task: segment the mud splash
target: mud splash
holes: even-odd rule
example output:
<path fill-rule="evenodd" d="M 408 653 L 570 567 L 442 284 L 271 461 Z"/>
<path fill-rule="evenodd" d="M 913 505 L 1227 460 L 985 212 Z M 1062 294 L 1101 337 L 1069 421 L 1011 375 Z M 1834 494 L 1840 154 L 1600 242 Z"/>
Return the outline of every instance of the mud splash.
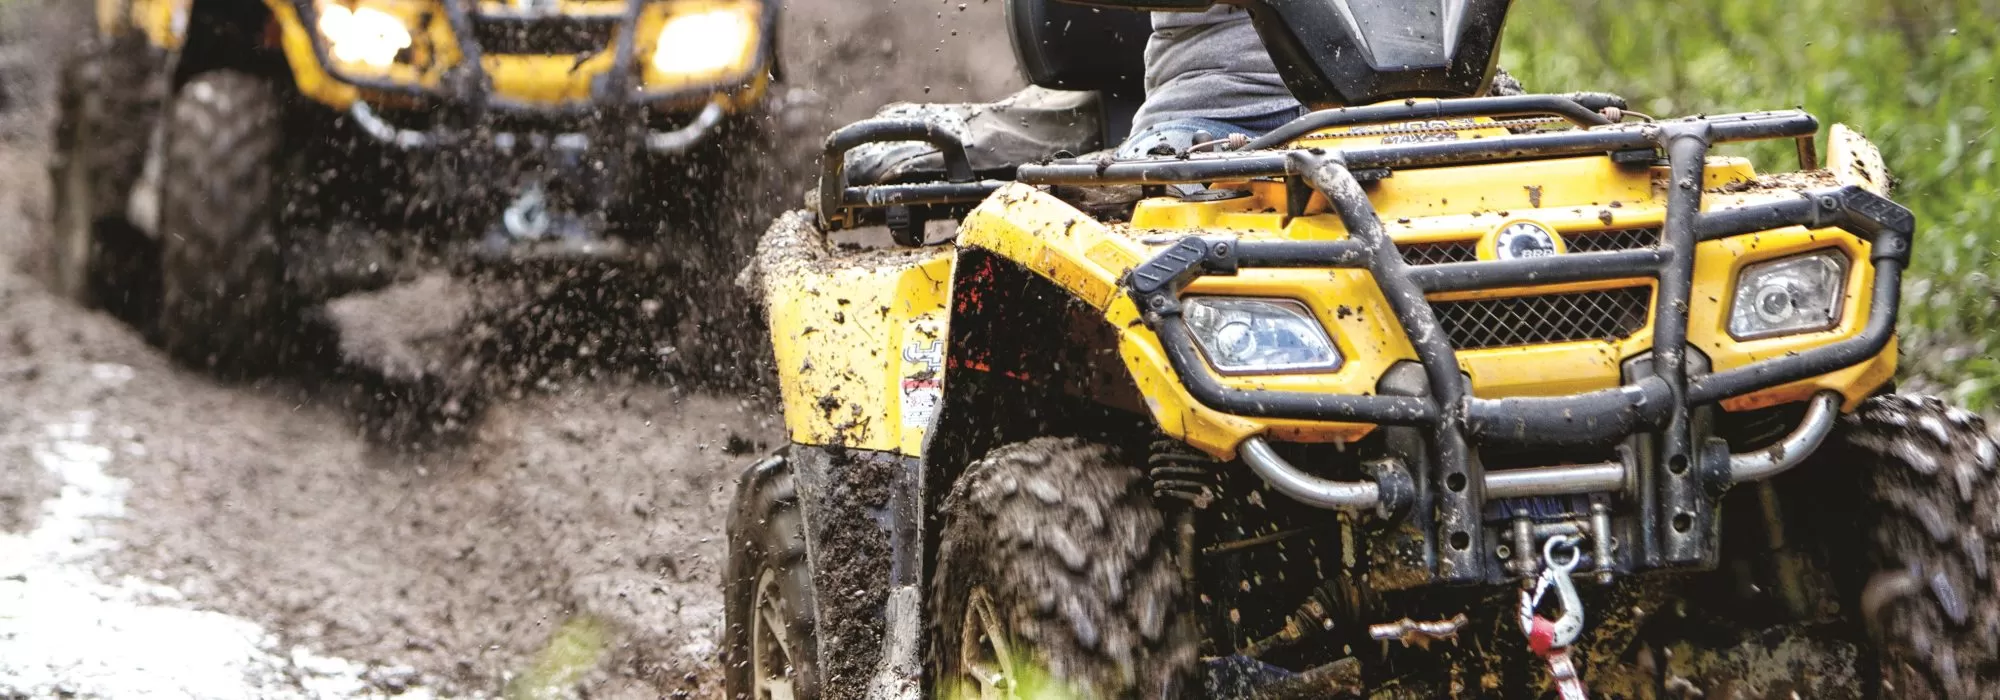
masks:
<path fill-rule="evenodd" d="M 502 387 L 456 443 L 428 450 L 383 450 L 344 388 L 281 378 L 256 385 L 222 384 L 172 366 L 131 329 L 44 292 L 51 74 L 83 24 L 90 4 L 59 0 L 0 0 L 0 12 L 27 29 L 37 61 L 6 78 L 18 104 L 0 115 L 0 413 L 0 523 L 7 559 L 0 597 L 0 694 L 132 697 L 160 687 L 202 697 L 358 697 L 404 693 L 462 696 L 714 697 L 720 694 L 715 657 L 721 624 L 722 515 L 739 468 L 785 439 L 758 378 L 703 392 L 680 380 L 638 377 L 588 336 L 528 369 L 544 374 Z M 996 3 L 796 0 L 787 6 L 784 106 L 771 114 L 772 140 L 741 156 L 758 171 L 720 235 L 756 237 L 779 212 L 797 207 L 813 176 L 817 145 L 830 128 L 896 100 L 997 98 L 1016 83 Z M 762 356 L 764 345 L 697 348 L 675 340 L 678 371 L 710 375 L 726 356 Z M 45 507 L 72 493 L 119 493 L 117 514 L 62 520 Z M 719 323 L 751 326 L 742 295 L 676 333 L 698 340 Z M 39 537 L 62 542 L 81 522 L 92 552 L 13 556 Z M 42 453 L 82 459 L 77 482 L 39 462 Z M 66 633 L 82 636 L 61 642 L 39 611 L 68 609 Z M 207 669 L 186 678 L 129 676 L 140 667 Z M 455 369 L 426 362 L 420 342 L 404 368 L 419 375 Z M 382 334 L 423 336 L 376 316 Z M 497 339 L 520 341 L 512 325 L 494 324 Z M 206 651 L 195 659 L 158 656 Z"/>

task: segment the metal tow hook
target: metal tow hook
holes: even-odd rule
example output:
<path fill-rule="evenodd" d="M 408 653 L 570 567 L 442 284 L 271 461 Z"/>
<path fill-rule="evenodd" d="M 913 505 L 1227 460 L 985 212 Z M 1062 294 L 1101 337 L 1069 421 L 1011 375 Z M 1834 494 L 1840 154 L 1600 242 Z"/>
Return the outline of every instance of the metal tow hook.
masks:
<path fill-rule="evenodd" d="M 1519 615 L 1522 628 L 1534 653 L 1544 658 L 1562 700 L 1588 700 L 1588 693 L 1569 655 L 1571 646 L 1581 634 L 1585 621 L 1582 603 L 1573 583 L 1571 574 L 1578 566 L 1581 556 L 1579 546 L 1583 538 L 1573 535 L 1558 535 L 1548 539 L 1543 546 L 1544 568 L 1531 589 L 1522 591 Z M 1562 613 L 1553 621 L 1539 615 L 1536 610 L 1551 589 L 1556 592 Z"/>

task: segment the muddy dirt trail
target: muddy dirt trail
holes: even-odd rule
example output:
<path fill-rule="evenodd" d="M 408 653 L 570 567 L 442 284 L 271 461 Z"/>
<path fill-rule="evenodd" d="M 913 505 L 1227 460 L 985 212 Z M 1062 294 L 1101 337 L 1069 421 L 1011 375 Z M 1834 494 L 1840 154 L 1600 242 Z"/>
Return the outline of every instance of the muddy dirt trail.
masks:
<path fill-rule="evenodd" d="M 459 445 L 410 451 L 372 441 L 341 388 L 286 379 L 231 385 L 176 367 L 126 326 L 47 294 L 42 283 L 52 60 L 79 35 L 76 4 L 67 0 L 0 0 L 0 53 L 31 51 L 36 58 L 0 71 L 16 106 L 0 115 L 0 698 L 13 697 L 694 696 L 720 696 L 716 666 L 723 515 L 738 469 L 783 439 L 766 387 L 721 394 L 672 379 L 641 380 L 615 366 L 528 383 L 493 400 Z M 1004 94 L 1016 81 L 996 2 L 810 0 L 789 3 L 782 49 L 786 76 L 763 177 L 722 235 L 750 236 L 776 212 L 802 201 L 813 152 L 827 129 L 893 100 L 984 100 Z M 451 291 L 447 280 L 403 294 L 413 301 L 361 310 L 389 329 Z"/>

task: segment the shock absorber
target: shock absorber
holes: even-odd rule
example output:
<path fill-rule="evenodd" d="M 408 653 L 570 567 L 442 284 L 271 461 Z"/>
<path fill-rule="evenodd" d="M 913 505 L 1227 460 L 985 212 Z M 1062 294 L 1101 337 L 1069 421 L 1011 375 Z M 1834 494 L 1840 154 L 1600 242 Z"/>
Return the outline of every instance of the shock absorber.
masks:
<path fill-rule="evenodd" d="M 1196 512 L 1207 509 L 1213 504 L 1218 492 L 1215 460 L 1175 440 L 1161 438 L 1150 444 L 1148 459 L 1149 474 L 1155 499 L 1172 517 L 1176 524 L 1177 540 L 1177 558 L 1183 580 L 1192 582 L 1195 575 Z"/>

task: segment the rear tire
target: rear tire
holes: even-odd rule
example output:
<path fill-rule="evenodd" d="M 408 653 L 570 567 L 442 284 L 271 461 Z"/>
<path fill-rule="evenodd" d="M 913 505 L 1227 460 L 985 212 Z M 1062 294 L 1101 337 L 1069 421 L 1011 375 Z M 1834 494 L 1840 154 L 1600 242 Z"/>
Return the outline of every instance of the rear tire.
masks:
<path fill-rule="evenodd" d="M 1876 567 L 1861 595 L 1860 613 L 1880 647 L 1884 696 L 1895 698 L 2000 698 L 2000 571 L 2000 482 L 1995 476 L 1996 449 L 1981 418 L 1931 397 L 1889 395 L 1871 399 L 1847 420 L 1846 442 L 1872 465 L 1866 483 Z"/>
<path fill-rule="evenodd" d="M 161 86 L 144 47 L 133 42 L 98 42 L 87 47 L 64 66 L 59 79 L 58 110 L 50 172 L 53 207 L 49 278 L 54 292 L 87 307 L 106 309 L 122 320 L 144 329 L 156 314 L 159 301 L 159 252 L 157 242 L 147 238 L 127 217 L 128 202 L 141 175 L 160 108 Z"/>
<path fill-rule="evenodd" d="M 265 80 L 228 69 L 195 76 L 180 91 L 167 124 L 161 225 L 163 293 L 161 339 L 168 352 L 183 362 L 230 376 L 255 375 L 275 370 L 296 349 L 301 305 L 287 286 L 277 217 L 281 190 L 277 175 L 284 138 L 284 109 L 274 86 Z"/>
<path fill-rule="evenodd" d="M 806 557 L 804 525 L 789 466 L 765 461 L 747 471 L 740 484 L 735 511 L 728 527 L 731 556 L 726 567 L 725 602 L 724 686 L 730 700 L 814 699 L 820 697 L 815 628 L 816 603 Z"/>
<path fill-rule="evenodd" d="M 931 643 L 937 697 L 950 699 L 997 695 L 1004 697 L 1172 697 L 1188 686 L 1199 648 L 1190 617 L 1182 612 L 1184 583 L 1172 558 L 1173 540 L 1142 472 L 1117 462 L 1108 448 L 1080 441 L 1045 438 L 999 448 L 965 472 L 948 498 L 931 604 L 934 633 Z"/>

